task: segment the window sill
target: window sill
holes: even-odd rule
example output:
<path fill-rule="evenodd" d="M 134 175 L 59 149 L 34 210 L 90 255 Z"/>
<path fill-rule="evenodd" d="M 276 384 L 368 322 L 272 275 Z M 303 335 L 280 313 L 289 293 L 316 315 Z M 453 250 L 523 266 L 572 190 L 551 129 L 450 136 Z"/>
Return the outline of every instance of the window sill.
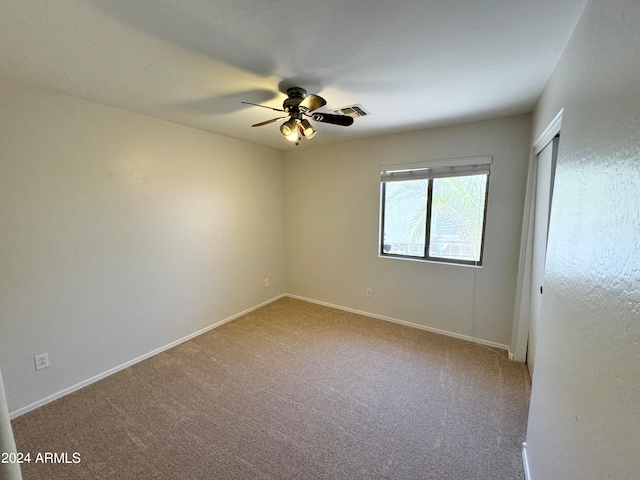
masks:
<path fill-rule="evenodd" d="M 451 266 L 472 268 L 481 269 L 483 268 L 483 265 L 478 265 L 466 264 L 454 262 L 441 261 L 437 261 L 426 259 L 413 257 L 395 256 L 378 254 L 378 258 L 407 261 L 414 262 L 425 263 L 439 265 L 446 265 Z"/>

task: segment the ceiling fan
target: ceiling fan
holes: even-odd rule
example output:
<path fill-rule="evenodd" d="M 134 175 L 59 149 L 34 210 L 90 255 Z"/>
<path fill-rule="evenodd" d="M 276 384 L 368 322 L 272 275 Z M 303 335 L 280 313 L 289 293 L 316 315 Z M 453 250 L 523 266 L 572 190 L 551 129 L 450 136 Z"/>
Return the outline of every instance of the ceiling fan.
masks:
<path fill-rule="evenodd" d="M 354 119 L 350 116 L 325 113 L 312 113 L 326 104 L 326 102 L 322 97 L 312 94 L 307 94 L 305 89 L 298 87 L 292 87 L 287 90 L 288 98 L 284 100 L 282 109 L 275 108 L 249 102 L 241 102 L 241 103 L 270 109 L 276 111 L 287 113 L 289 118 L 280 126 L 280 130 L 283 136 L 288 140 L 298 145 L 302 137 L 310 139 L 316 135 L 317 131 L 305 117 L 308 117 L 315 121 L 343 126 L 349 126 L 353 123 Z M 257 127 L 273 123 L 280 119 L 287 118 L 287 116 L 282 116 L 252 125 L 252 127 Z"/>

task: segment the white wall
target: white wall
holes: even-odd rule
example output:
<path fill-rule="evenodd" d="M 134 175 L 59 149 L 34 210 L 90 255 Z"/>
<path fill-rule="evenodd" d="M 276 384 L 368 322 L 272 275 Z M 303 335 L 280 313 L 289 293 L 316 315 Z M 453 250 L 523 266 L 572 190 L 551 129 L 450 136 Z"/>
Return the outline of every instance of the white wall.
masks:
<path fill-rule="evenodd" d="M 10 410 L 14 411 L 284 293 L 285 289 L 283 233 L 283 164 L 281 152 L 12 82 L 0 79 L 0 358 Z M 48 351 L 52 367 L 35 372 L 33 355 Z M 272 281 L 269 289 L 263 286 L 266 277 Z"/>
<path fill-rule="evenodd" d="M 546 276 L 527 437 L 527 452 L 532 480 L 567 480 L 640 479 L 640 254 L 640 4 L 637 0 L 590 0 L 534 115 L 534 138 L 539 135 L 557 112 L 564 107 L 556 180 L 550 225 Z"/>
<path fill-rule="evenodd" d="M 311 147 L 285 153 L 285 217 L 287 264 L 287 291 L 294 295 L 505 345 L 510 342 L 517 267 L 530 139 L 530 117 L 526 115 L 429 130 L 367 139 L 326 146 Z M 491 174 L 484 260 L 484 267 L 476 268 L 382 258 L 378 256 L 380 182 L 381 165 L 419 163 L 428 160 L 475 156 L 492 154 L 494 162 Z M 374 289 L 372 298 L 365 298 L 366 287 Z"/>

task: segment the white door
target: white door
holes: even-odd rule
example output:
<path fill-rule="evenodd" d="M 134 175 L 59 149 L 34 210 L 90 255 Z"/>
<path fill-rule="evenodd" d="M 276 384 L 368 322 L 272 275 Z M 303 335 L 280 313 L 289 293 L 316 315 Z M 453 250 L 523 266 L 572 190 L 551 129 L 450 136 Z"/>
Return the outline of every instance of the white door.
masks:
<path fill-rule="evenodd" d="M 527 362 L 532 380 L 535 362 L 536 345 L 539 329 L 545 267 L 547 240 L 549 217 L 551 206 L 555 168 L 559 137 L 557 135 L 537 156 L 537 171 L 533 244 L 533 252 L 531 294 L 531 307 L 527 356 Z"/>

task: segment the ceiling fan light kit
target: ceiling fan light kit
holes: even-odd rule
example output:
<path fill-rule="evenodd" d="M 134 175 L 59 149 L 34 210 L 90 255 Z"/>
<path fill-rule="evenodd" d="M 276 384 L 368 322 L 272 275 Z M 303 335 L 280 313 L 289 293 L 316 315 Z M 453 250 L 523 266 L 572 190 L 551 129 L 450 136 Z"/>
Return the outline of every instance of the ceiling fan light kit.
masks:
<path fill-rule="evenodd" d="M 286 137 L 287 137 L 293 133 L 296 133 L 297 128 L 296 127 L 296 121 L 294 118 L 290 118 L 290 119 L 286 121 L 280 126 L 280 130 L 282 134 Z"/>
<path fill-rule="evenodd" d="M 307 139 L 311 139 L 312 138 L 317 134 L 317 130 L 312 126 L 308 120 L 304 119 L 300 121 L 300 127 L 302 128 L 304 135 Z"/>
<path fill-rule="evenodd" d="M 280 125 L 280 131 L 286 140 L 293 142 L 298 145 L 302 137 L 309 139 L 313 138 L 318 132 L 305 117 L 308 117 L 315 121 L 342 126 L 348 126 L 353 124 L 353 117 L 349 116 L 327 113 L 311 113 L 326 105 L 326 101 L 322 97 L 312 94 L 307 94 L 306 90 L 300 87 L 292 87 L 287 90 L 288 98 L 284 100 L 282 109 L 275 108 L 249 102 L 240 102 L 245 104 L 257 106 L 287 113 L 290 118 Z M 252 125 L 252 127 L 257 127 L 269 124 L 286 117 L 278 117 L 273 119 L 265 121 Z"/>

